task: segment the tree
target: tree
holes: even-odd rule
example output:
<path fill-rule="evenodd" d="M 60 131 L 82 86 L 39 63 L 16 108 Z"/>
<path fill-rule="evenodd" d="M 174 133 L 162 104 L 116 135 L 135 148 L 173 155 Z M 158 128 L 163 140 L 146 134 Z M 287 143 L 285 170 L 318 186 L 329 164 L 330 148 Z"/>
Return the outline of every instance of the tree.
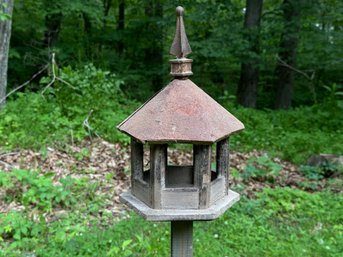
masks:
<path fill-rule="evenodd" d="M 163 8 L 160 0 L 150 0 L 146 2 L 145 9 L 145 14 L 148 21 L 146 28 L 145 33 L 149 33 L 150 43 L 147 49 L 145 49 L 145 53 L 144 60 L 147 65 L 153 72 L 152 83 L 152 87 L 155 92 L 161 89 L 163 80 L 161 74 L 161 67 L 163 64 L 163 29 L 160 23 L 156 22 L 163 19 Z"/>
<path fill-rule="evenodd" d="M 276 76 L 276 81 L 277 93 L 275 101 L 275 107 L 278 109 L 289 109 L 292 105 L 293 90 L 294 78 L 295 72 L 293 68 L 296 66 L 296 55 L 299 38 L 300 24 L 300 19 L 301 1 L 297 0 L 284 0 L 281 7 L 283 15 L 284 23 L 283 31 L 281 37 L 278 56 L 278 61 L 275 72 Z"/>
<path fill-rule="evenodd" d="M 112 6 L 112 0 L 103 0 L 104 12 L 104 18 L 106 18 L 109 14 L 110 10 Z M 104 19 L 104 23 L 105 21 L 104 25 L 106 25 L 106 19 Z"/>
<path fill-rule="evenodd" d="M 121 34 L 120 39 L 118 43 L 118 53 L 121 54 L 122 54 L 124 49 L 123 34 L 124 29 L 125 25 L 125 0 L 120 0 L 118 8 L 118 18 L 117 29 L 120 34 Z"/>
<path fill-rule="evenodd" d="M 263 0 L 246 0 L 246 8 L 244 24 L 244 36 L 248 43 L 247 55 L 243 57 L 241 68 L 241 72 L 240 79 L 237 92 L 238 103 L 243 106 L 248 107 L 256 107 L 257 86 L 259 78 L 259 40 L 260 24 L 263 4 Z"/>
<path fill-rule="evenodd" d="M 45 18 L 45 22 L 46 30 L 44 34 L 44 39 L 43 43 L 45 47 L 51 47 L 55 44 L 58 39 L 59 34 L 61 29 L 61 25 L 63 16 L 62 13 L 54 13 L 52 14 L 48 14 Z"/>
<path fill-rule="evenodd" d="M 0 0 L 0 109 L 5 104 L 7 81 L 8 60 L 8 56 L 10 44 L 11 30 L 11 25 L 12 23 L 11 18 L 13 11 L 13 0 Z"/>

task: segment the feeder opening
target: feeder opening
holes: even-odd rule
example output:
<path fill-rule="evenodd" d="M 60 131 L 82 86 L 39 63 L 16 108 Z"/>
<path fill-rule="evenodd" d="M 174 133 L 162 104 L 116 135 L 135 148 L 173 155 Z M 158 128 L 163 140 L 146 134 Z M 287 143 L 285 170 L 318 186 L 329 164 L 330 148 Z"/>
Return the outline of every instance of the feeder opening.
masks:
<path fill-rule="evenodd" d="M 167 158 L 168 162 L 166 173 L 166 188 L 175 188 L 194 187 L 194 179 L 193 156 L 193 150 L 191 144 L 172 144 L 168 146 Z"/>

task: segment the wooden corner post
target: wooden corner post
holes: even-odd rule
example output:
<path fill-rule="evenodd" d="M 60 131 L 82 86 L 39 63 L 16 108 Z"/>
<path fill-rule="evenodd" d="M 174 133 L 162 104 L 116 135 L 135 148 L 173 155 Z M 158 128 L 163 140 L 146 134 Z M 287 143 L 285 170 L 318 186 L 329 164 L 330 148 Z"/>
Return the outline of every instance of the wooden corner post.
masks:
<path fill-rule="evenodd" d="M 137 141 L 133 138 L 131 138 L 131 182 L 135 184 L 135 180 L 143 180 L 143 154 L 144 156 L 143 148 L 143 144 Z"/>
<path fill-rule="evenodd" d="M 226 138 L 222 140 L 217 142 L 216 149 L 216 167 L 218 175 L 219 176 L 224 177 L 225 181 L 225 195 L 229 194 L 228 193 L 229 185 L 229 140 L 230 139 Z"/>
<path fill-rule="evenodd" d="M 167 154 L 167 145 L 163 144 L 151 144 L 150 149 L 150 183 L 149 183 L 152 190 L 152 198 L 153 208 L 160 209 L 162 206 L 162 192 L 165 188 L 166 165 L 167 161 L 166 162 Z"/>
<path fill-rule="evenodd" d="M 194 145 L 193 151 L 194 169 L 194 182 L 195 186 L 199 188 L 199 209 L 205 209 L 209 207 L 210 199 L 210 194 L 211 172 L 211 167 L 210 169 L 211 161 L 211 145 Z"/>

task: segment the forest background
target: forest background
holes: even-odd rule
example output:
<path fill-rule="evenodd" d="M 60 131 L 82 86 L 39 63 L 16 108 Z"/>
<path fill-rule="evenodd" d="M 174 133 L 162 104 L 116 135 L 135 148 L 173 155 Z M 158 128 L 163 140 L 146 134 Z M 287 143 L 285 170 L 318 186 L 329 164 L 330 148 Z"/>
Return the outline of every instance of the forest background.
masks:
<path fill-rule="evenodd" d="M 338 256 L 343 250 L 342 204 L 343 170 L 338 164 L 325 161 L 316 166 L 309 166 L 308 160 L 311 156 L 325 153 L 338 156 L 343 154 L 343 2 L 338 0 L 208 0 L 180 1 L 158 0 L 58 0 L 0 0 L 0 171 L 0 203 L 1 208 L 0 219 L 0 253 L 9 256 L 37 252 L 37 256 L 92 256 L 92 252 L 99 252 L 100 256 L 134 256 L 133 251 L 141 251 L 142 256 L 165 256 L 167 251 L 166 242 L 159 240 L 169 234 L 164 226 L 155 234 L 150 231 L 156 228 L 145 224 L 135 216 L 133 221 L 125 220 L 113 225 L 109 214 L 104 215 L 110 195 L 102 190 L 121 176 L 128 176 L 127 158 L 105 175 L 103 182 L 84 179 L 97 171 L 72 166 L 62 175 L 52 168 L 44 168 L 53 151 L 60 151 L 79 162 L 89 162 L 94 150 L 86 143 L 98 138 L 115 145 L 113 155 L 120 156 L 127 151 L 128 137 L 116 131 L 115 126 L 170 81 L 169 51 L 175 32 L 175 6 L 184 5 L 186 30 L 193 52 L 187 57 L 193 59 L 193 81 L 243 122 L 247 129 L 230 140 L 232 150 L 244 153 L 245 166 L 232 166 L 233 188 L 246 196 L 238 209 L 218 221 L 217 226 L 224 228 L 229 220 L 232 227 L 218 231 L 205 225 L 198 225 L 200 242 L 196 244 L 200 257 L 202 252 L 211 249 L 207 256 L 219 256 L 229 248 L 228 256 L 294 256 Z M 280 158 L 297 168 L 286 168 L 288 176 L 295 175 L 302 179 L 285 183 Z M 151 236 L 150 241 L 134 234 L 135 222 L 139 222 L 144 232 Z M 205 242 L 212 242 L 213 237 L 222 239 L 226 248 L 207 246 Z M 59 222 L 50 222 L 60 208 L 67 212 L 67 216 L 58 216 Z M 251 237 L 243 240 L 247 228 L 251 229 Z M 268 239 L 284 242 L 272 246 Z M 257 247 L 250 247 L 257 242 L 263 242 Z M 30 160 L 31 166 L 25 162 L 35 152 Z M 278 189 L 262 190 L 264 186 Z M 14 204 L 22 209 L 10 208 Z"/>
<path fill-rule="evenodd" d="M 312 105 L 322 101 L 329 92 L 326 88 L 340 87 L 342 83 L 342 40 L 342 2 L 337 0 L 325 1 L 318 0 L 302 1 L 231 1 L 88 1 L 19 1 L 15 2 L 9 65 L 9 90 L 24 82 L 43 67 L 51 62 L 51 56 L 54 51 L 59 67 L 68 66 L 78 67 L 91 63 L 103 70 L 109 70 L 125 82 L 120 88 L 129 96 L 142 101 L 161 88 L 170 80 L 168 60 L 173 57 L 168 53 L 175 31 L 175 5 L 181 4 L 186 7 L 186 29 L 193 51 L 191 58 L 194 60 L 194 81 L 214 97 L 235 96 L 239 86 L 243 84 L 258 84 L 250 90 L 257 90 L 257 99 L 248 101 L 239 99 L 243 105 L 261 108 L 286 108 L 293 106 Z M 279 87 L 286 88 L 294 88 L 291 102 L 285 105 L 275 102 Z M 240 81 L 242 64 L 246 74 L 254 73 L 255 68 L 259 70 L 259 75 L 244 75 L 246 81 Z M 33 83 L 27 90 L 36 91 L 43 87 L 38 83 Z M 249 11 L 245 18 L 245 29 L 243 25 L 246 7 Z M 288 98 L 287 93 L 279 97 Z"/>

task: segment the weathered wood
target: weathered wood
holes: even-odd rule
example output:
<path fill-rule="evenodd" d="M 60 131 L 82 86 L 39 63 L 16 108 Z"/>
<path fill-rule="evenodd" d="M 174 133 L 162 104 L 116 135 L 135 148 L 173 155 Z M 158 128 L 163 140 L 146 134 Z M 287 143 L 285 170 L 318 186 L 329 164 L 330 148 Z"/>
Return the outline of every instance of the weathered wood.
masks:
<path fill-rule="evenodd" d="M 217 201 L 207 209 L 187 210 L 182 210 L 174 209 L 176 210 L 164 209 L 154 209 L 150 207 L 129 192 L 125 192 L 120 195 L 121 202 L 129 206 L 146 220 L 155 221 L 161 221 L 184 220 L 213 220 L 217 218 L 222 214 L 229 208 L 239 200 L 239 194 L 233 191 L 229 190 L 229 194 L 225 196 Z"/>
<path fill-rule="evenodd" d="M 194 145 L 193 151 L 194 157 L 193 155 L 194 165 L 194 182 L 195 186 L 199 188 L 199 208 L 201 209 L 209 207 L 210 197 L 211 169 L 210 171 L 211 159 L 211 145 Z"/>
<path fill-rule="evenodd" d="M 162 191 L 162 209 L 198 209 L 199 205 L 199 190 L 196 188 L 189 187 L 185 188 L 168 188 Z"/>
<path fill-rule="evenodd" d="M 227 192 L 226 187 L 225 179 L 224 177 L 220 177 L 215 180 L 211 182 L 211 186 L 210 201 L 210 205 L 214 204 L 216 201 L 228 194 L 228 190 Z"/>
<path fill-rule="evenodd" d="M 175 188 L 180 187 L 194 186 L 193 166 L 167 166 L 166 179 L 166 186 L 167 188 L 171 187 Z"/>
<path fill-rule="evenodd" d="M 162 190 L 165 189 L 165 185 L 166 163 L 166 151 L 167 145 L 157 144 L 151 144 L 150 149 L 150 166 L 151 164 L 150 173 L 150 186 L 152 189 L 152 200 L 154 208 L 160 209 L 162 206 L 162 198 L 161 193 L 162 195 Z"/>
<path fill-rule="evenodd" d="M 224 177 L 225 179 L 225 192 L 227 192 L 229 187 L 229 140 L 230 139 L 226 138 L 216 143 L 216 165 L 217 173 L 218 173 L 220 177 Z"/>
<path fill-rule="evenodd" d="M 143 157 L 144 153 L 143 148 L 143 144 L 139 142 L 132 138 L 131 139 L 131 180 L 134 184 L 134 180 L 137 179 L 143 180 Z"/>
<path fill-rule="evenodd" d="M 132 190 L 131 190 L 133 195 L 152 208 L 151 186 L 150 188 L 149 184 L 139 179 L 135 179 L 133 182 Z"/>
<path fill-rule="evenodd" d="M 192 257 L 193 255 L 193 221 L 172 221 L 171 224 L 171 256 L 174 257 Z"/>

